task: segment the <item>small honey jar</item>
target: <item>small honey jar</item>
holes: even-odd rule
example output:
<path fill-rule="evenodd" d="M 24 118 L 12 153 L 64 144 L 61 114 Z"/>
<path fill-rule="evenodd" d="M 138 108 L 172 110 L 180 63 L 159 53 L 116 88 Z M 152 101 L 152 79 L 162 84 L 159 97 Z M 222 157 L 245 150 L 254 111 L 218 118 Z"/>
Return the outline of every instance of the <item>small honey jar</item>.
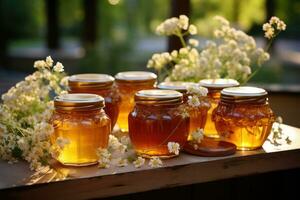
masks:
<path fill-rule="evenodd" d="M 189 132 L 189 117 L 182 107 L 183 102 L 181 93 L 171 90 L 153 90 L 142 90 L 136 93 L 135 98 L 135 106 L 128 118 L 129 122 L 129 135 L 134 148 L 137 153 L 138 154 L 144 157 L 148 157 L 157 156 L 162 158 L 166 158 L 176 156 L 174 153 L 170 153 L 168 149 L 168 142 L 175 142 L 179 144 L 182 149 L 187 140 Z"/>
<path fill-rule="evenodd" d="M 58 139 L 63 139 L 68 141 L 68 143 L 60 152 L 57 158 L 58 161 L 65 165 L 78 166 L 84 166 L 97 163 L 98 159 L 96 152 L 97 148 L 107 148 L 109 135 L 111 130 L 111 123 L 109 118 L 105 113 L 103 109 L 105 103 L 103 98 L 100 95 L 79 93 L 80 94 L 66 94 L 55 97 L 54 102 L 55 110 L 51 120 L 54 128 L 54 133 L 51 138 L 53 144 L 56 144 Z"/>
<path fill-rule="evenodd" d="M 183 95 L 184 109 L 186 109 L 189 114 L 190 118 L 190 127 L 189 129 L 190 135 L 199 128 L 203 130 L 206 121 L 207 115 L 207 113 L 210 107 L 210 103 L 207 97 L 198 97 L 199 99 L 199 103 L 201 103 L 197 106 L 191 106 L 188 102 L 188 96 L 189 98 L 190 94 L 188 94 L 188 87 L 192 86 L 196 87 L 201 88 L 198 84 L 190 82 L 181 82 L 177 81 L 179 82 L 166 82 L 160 83 L 157 87 L 160 89 L 164 89 L 175 90 L 182 93 Z"/>
<path fill-rule="evenodd" d="M 206 123 L 204 127 L 204 135 L 208 137 L 215 138 L 219 138 L 214 122 L 212 120 L 212 113 L 213 111 L 217 106 L 220 100 L 221 92 L 221 90 L 228 87 L 232 87 L 239 86 L 239 84 L 236 80 L 230 79 L 204 79 L 200 81 L 199 82 L 200 85 L 207 88 L 208 89 L 208 93 L 207 95 L 210 101 L 211 106 L 209 110 L 208 110 Z"/>
<path fill-rule="evenodd" d="M 102 96 L 105 100 L 105 106 L 104 110 L 111 120 L 111 127 L 113 128 L 117 120 L 118 115 L 119 113 L 119 109 L 120 97 L 117 91 L 116 87 L 114 87 L 114 79 L 112 76 L 104 74 L 76 74 L 78 75 L 73 75 L 69 77 L 68 82 L 69 89 L 69 93 L 87 93 L 96 94 Z"/>
<path fill-rule="evenodd" d="M 134 107 L 134 96 L 137 91 L 147 89 L 153 89 L 156 82 L 157 77 L 154 73 L 143 71 L 128 71 L 126 72 L 121 72 L 115 75 L 116 83 L 119 93 L 121 97 L 121 100 L 119 108 L 119 115 L 117 121 L 117 123 L 122 132 L 128 132 L 128 115 Z"/>
<path fill-rule="evenodd" d="M 213 113 L 213 121 L 215 122 L 216 128 L 222 139 L 235 144 L 239 150 L 253 150 L 261 147 L 271 132 L 272 125 L 275 120 L 274 114 L 270 107 L 268 102 L 267 93 L 264 89 L 253 87 L 233 87 L 229 88 L 223 89 L 221 93 L 221 100 L 217 107 Z"/>

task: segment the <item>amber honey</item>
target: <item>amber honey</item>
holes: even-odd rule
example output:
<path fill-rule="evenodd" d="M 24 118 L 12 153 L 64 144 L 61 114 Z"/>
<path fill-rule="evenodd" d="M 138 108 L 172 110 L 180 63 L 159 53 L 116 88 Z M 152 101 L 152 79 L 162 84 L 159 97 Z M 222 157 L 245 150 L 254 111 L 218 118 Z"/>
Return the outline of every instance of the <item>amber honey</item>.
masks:
<path fill-rule="evenodd" d="M 128 132 L 128 115 L 132 110 L 134 106 L 134 96 L 137 91 L 145 89 L 150 89 L 154 88 L 154 85 L 156 81 L 157 76 L 154 73 L 141 71 L 129 71 L 127 72 L 121 72 L 117 74 L 116 73 L 115 79 L 116 77 L 116 85 L 120 95 L 121 99 L 121 101 L 119 107 L 119 115 L 117 121 L 117 123 L 122 132 Z"/>
<path fill-rule="evenodd" d="M 69 142 L 60 152 L 57 159 L 60 162 L 65 165 L 79 166 L 83 166 L 97 163 L 98 158 L 96 154 L 96 149 L 100 147 L 103 148 L 107 148 L 108 144 L 108 139 L 111 127 L 110 119 L 105 113 L 103 109 L 104 103 L 104 99 L 98 95 L 90 94 L 67 94 L 56 97 L 54 101 L 55 107 L 55 111 L 52 118 L 52 122 L 54 129 L 54 133 L 51 139 L 55 145 L 59 137 L 68 140 Z"/>
<path fill-rule="evenodd" d="M 219 138 L 219 135 L 216 129 L 215 124 L 212 120 L 212 115 L 213 111 L 217 106 L 220 100 L 221 92 L 222 89 L 230 87 L 238 86 L 239 84 L 236 80 L 230 79 L 203 79 L 198 83 L 202 86 L 207 88 L 208 90 L 208 95 L 207 95 L 210 102 L 211 106 L 207 113 L 207 117 L 206 122 L 204 128 L 204 132 L 205 136 L 213 138 Z"/>
<path fill-rule="evenodd" d="M 213 114 L 213 118 L 216 128 L 222 139 L 235 144 L 239 150 L 250 150 L 260 148 L 270 134 L 274 120 L 275 120 L 273 112 L 268 104 L 267 93 L 266 91 L 260 88 L 250 87 L 238 87 L 234 88 L 228 88 L 221 91 L 221 100 Z"/>
<path fill-rule="evenodd" d="M 129 122 L 129 135 L 134 148 L 137 153 L 144 157 L 160 156 L 158 157 L 166 158 L 175 156 L 174 154 L 169 152 L 167 146 L 168 142 L 178 142 L 181 148 L 182 148 L 187 140 L 189 132 L 189 116 L 184 113 L 185 112 L 182 108 L 182 94 L 178 92 L 170 90 L 143 90 L 136 93 L 135 98 L 135 105 L 133 111 L 130 113 L 128 118 Z"/>
<path fill-rule="evenodd" d="M 111 121 L 111 125 L 112 130 L 113 128 L 116 123 L 118 117 L 119 111 L 120 96 L 119 95 L 115 86 L 114 85 L 114 79 L 112 76 L 104 74 L 76 74 L 78 75 L 73 75 L 69 78 L 68 82 L 69 88 L 69 93 L 87 93 L 96 94 L 102 96 L 105 100 L 105 105 L 104 110 L 106 114 L 110 117 Z"/>
<path fill-rule="evenodd" d="M 203 129 L 205 125 L 207 117 L 207 113 L 210 107 L 210 103 L 208 99 L 205 97 L 199 97 L 200 105 L 201 106 L 196 107 L 190 106 L 188 103 L 188 98 L 189 94 L 187 94 L 187 88 L 192 85 L 202 87 L 197 84 L 189 82 L 163 82 L 158 85 L 159 90 L 160 89 L 164 89 L 175 90 L 182 93 L 183 95 L 183 105 L 186 110 L 189 114 L 190 118 L 190 122 L 189 135 L 190 135 L 199 128 Z"/>

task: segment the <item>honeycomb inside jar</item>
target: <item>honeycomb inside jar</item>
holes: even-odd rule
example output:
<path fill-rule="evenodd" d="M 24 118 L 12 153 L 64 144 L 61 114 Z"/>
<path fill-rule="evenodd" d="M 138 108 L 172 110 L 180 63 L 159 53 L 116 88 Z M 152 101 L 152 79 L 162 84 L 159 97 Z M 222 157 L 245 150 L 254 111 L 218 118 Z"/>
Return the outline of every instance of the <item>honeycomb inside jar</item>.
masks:
<path fill-rule="evenodd" d="M 219 135 L 224 140 L 235 144 L 239 150 L 250 150 L 260 148 L 266 140 L 270 133 L 272 128 L 273 123 L 275 120 L 274 114 L 269 105 L 266 96 L 260 97 L 259 96 L 254 98 L 250 96 L 250 100 L 246 98 L 238 99 L 234 99 L 223 101 L 222 99 L 213 113 L 213 120 Z"/>

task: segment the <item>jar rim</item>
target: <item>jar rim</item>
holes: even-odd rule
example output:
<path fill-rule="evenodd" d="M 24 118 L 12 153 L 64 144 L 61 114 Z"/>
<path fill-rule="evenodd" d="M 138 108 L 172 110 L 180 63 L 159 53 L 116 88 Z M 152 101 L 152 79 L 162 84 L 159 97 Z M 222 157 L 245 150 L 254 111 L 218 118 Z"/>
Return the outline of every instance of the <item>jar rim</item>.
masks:
<path fill-rule="evenodd" d="M 232 96 L 239 97 L 255 97 L 264 96 L 268 94 L 267 91 L 262 88 L 247 86 L 241 86 L 239 87 L 234 87 L 224 88 L 221 92 L 222 95 Z"/>
<path fill-rule="evenodd" d="M 187 89 L 188 87 L 193 85 L 201 87 L 200 86 L 200 85 L 196 83 L 192 82 L 175 81 L 171 81 L 169 82 L 163 82 L 158 85 L 157 88 L 167 90 L 175 90 L 181 92 L 187 92 Z"/>
<path fill-rule="evenodd" d="M 182 103 L 183 99 L 183 97 L 182 93 L 179 92 L 174 90 L 166 90 L 154 89 L 150 89 L 148 90 L 142 90 L 138 91 L 135 95 L 135 103 L 140 104 L 162 105 L 173 104 L 178 104 Z"/>
<path fill-rule="evenodd" d="M 111 76 L 106 74 L 86 73 L 84 74 L 76 74 L 69 77 L 68 80 L 69 87 L 72 89 L 77 88 L 104 88 L 112 86 L 115 79 Z"/>
<path fill-rule="evenodd" d="M 75 93 L 73 94 L 63 94 L 55 97 L 54 99 L 54 103 L 55 109 L 64 110 L 87 110 L 100 109 L 104 107 L 105 105 L 104 98 L 99 95 L 94 94 L 82 93 Z"/>
<path fill-rule="evenodd" d="M 221 78 L 219 79 L 203 79 L 198 82 L 200 86 L 206 87 L 209 88 L 221 88 L 221 89 L 223 88 L 237 86 L 241 85 L 239 83 L 239 82 L 233 79 L 226 79 Z"/>
<path fill-rule="evenodd" d="M 116 81 L 131 82 L 140 82 L 155 81 L 157 79 L 157 75 L 151 72 L 143 71 L 127 71 L 123 72 L 120 72 L 115 75 L 115 77 Z"/>

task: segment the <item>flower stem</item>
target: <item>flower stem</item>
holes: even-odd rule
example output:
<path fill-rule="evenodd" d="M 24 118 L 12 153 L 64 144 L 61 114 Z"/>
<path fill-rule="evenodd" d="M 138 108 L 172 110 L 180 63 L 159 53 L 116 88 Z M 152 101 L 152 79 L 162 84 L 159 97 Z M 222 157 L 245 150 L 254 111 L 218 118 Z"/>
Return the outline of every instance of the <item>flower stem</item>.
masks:
<path fill-rule="evenodd" d="M 181 32 L 179 32 L 176 34 L 177 38 L 178 36 L 183 47 L 186 47 L 186 45 L 185 41 Z"/>

